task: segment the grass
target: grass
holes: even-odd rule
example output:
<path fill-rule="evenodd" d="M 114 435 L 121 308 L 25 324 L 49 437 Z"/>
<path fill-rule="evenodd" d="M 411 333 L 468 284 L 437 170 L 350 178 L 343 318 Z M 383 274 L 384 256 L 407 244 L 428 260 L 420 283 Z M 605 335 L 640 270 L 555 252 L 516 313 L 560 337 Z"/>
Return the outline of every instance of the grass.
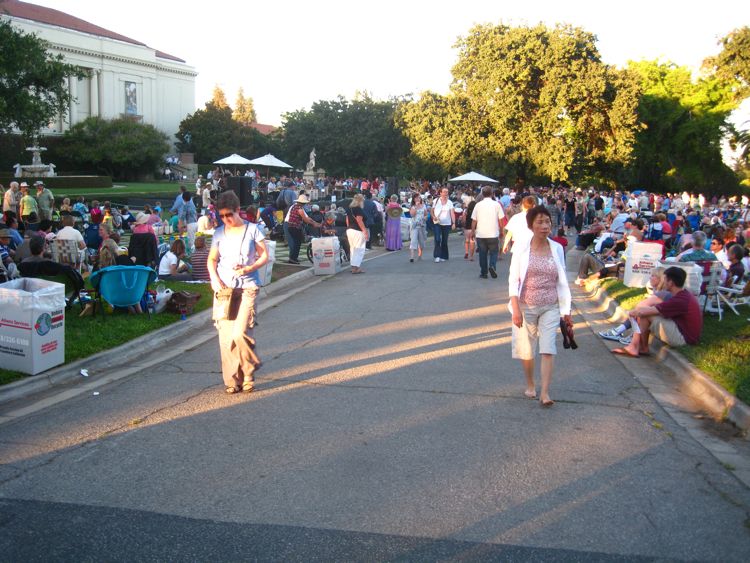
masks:
<path fill-rule="evenodd" d="M 117 183 L 111 188 L 80 188 L 58 189 L 54 190 L 54 195 L 58 198 L 68 197 L 72 198 L 82 195 L 89 201 L 92 199 L 105 200 L 116 200 L 123 197 L 173 197 L 178 193 L 180 185 L 185 185 L 192 194 L 194 191 L 194 181 L 190 181 L 183 183 L 163 181 L 165 182 L 139 183 Z"/>
<path fill-rule="evenodd" d="M 119 311 L 104 317 L 98 313 L 96 317 L 79 317 L 80 308 L 77 304 L 66 311 L 65 326 L 65 363 L 88 357 L 101 351 L 111 349 L 150 332 L 180 321 L 180 315 L 166 312 L 155 315 L 130 315 Z M 193 314 L 211 308 L 213 296 L 210 285 L 167 281 L 169 282 L 158 282 L 175 291 L 185 290 L 200 293 L 201 297 L 196 304 Z M 0 368 L 0 386 L 29 376 L 23 373 Z M 274 268 L 272 280 L 276 281 L 301 270 L 299 268 L 277 264 Z"/>
<path fill-rule="evenodd" d="M 677 350 L 694 365 L 707 374 L 718 384 L 744 402 L 750 404 L 750 323 L 747 319 L 750 315 L 750 307 L 740 305 L 739 316 L 728 310 L 724 311 L 723 320 L 719 322 L 718 315 L 708 313 L 704 314 L 704 324 L 700 344 L 693 346 L 684 346 Z M 603 279 L 600 285 L 626 310 L 632 309 L 645 294 L 645 288 L 629 288 L 616 279 Z"/>

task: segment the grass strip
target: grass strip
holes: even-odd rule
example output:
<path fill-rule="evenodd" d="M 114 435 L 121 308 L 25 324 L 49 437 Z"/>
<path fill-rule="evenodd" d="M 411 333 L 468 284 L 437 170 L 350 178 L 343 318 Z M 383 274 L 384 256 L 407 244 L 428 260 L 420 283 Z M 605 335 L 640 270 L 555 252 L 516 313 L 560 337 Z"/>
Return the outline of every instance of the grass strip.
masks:
<path fill-rule="evenodd" d="M 76 303 L 72 308 L 66 311 L 65 324 L 65 363 L 88 357 L 99 352 L 116 347 L 143 335 L 180 321 L 180 315 L 166 312 L 155 315 L 133 315 L 118 311 L 103 318 L 99 312 L 96 317 L 79 317 L 81 309 Z M 213 295 L 210 285 L 170 281 L 159 281 L 174 292 L 184 290 L 201 293 L 201 297 L 195 306 L 193 315 L 212 306 Z M 28 374 L 0 368 L 0 386 L 28 377 Z M 272 282 L 277 281 L 289 275 L 300 271 L 299 267 L 276 264 L 273 271 Z"/>
<path fill-rule="evenodd" d="M 718 384 L 744 402 L 750 405 L 750 323 L 747 319 L 750 314 L 750 307 L 739 306 L 740 315 L 735 315 L 731 310 L 725 309 L 721 322 L 716 314 L 704 313 L 704 323 L 701 339 L 698 345 L 681 347 L 677 349 L 690 362 L 713 379 Z M 630 310 L 642 299 L 646 292 L 644 288 L 629 288 L 617 279 L 603 279 L 601 283 L 602 288 L 626 310 Z"/>

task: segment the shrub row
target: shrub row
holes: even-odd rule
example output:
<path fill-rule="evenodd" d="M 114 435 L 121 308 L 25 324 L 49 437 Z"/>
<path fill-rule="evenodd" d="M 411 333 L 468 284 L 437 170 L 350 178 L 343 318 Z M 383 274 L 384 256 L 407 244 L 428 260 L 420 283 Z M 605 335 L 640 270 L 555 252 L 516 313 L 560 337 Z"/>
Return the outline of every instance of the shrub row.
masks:
<path fill-rule="evenodd" d="M 0 174 L 0 183 L 7 188 L 11 181 L 25 181 L 31 186 L 35 181 L 39 180 L 43 181 L 48 188 L 53 189 L 96 188 L 111 188 L 113 184 L 110 176 L 63 176 L 32 178 L 24 178 L 22 179 L 14 178 L 12 174 Z"/>

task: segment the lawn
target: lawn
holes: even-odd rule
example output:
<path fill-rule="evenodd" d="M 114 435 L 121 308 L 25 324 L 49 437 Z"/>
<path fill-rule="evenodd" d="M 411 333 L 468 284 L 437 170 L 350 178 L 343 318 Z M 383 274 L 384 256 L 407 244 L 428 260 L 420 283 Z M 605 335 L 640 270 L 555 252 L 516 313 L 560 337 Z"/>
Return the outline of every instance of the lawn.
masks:
<path fill-rule="evenodd" d="M 695 346 L 685 346 L 678 349 L 690 362 L 707 374 L 717 383 L 746 403 L 750 404 L 750 323 L 747 319 L 750 315 L 750 307 L 742 305 L 739 309 L 740 315 L 736 315 L 729 310 L 724 311 L 723 320 L 719 322 L 718 315 L 708 313 L 704 314 L 704 325 L 700 343 Z M 601 282 L 602 286 L 612 298 L 619 302 L 625 310 L 632 309 L 645 293 L 645 288 L 630 288 L 615 279 L 606 279 Z"/>
<path fill-rule="evenodd" d="M 190 181 L 183 183 L 163 181 L 165 182 L 139 183 L 117 183 L 111 188 L 80 188 L 58 189 L 54 190 L 54 195 L 58 198 L 69 197 L 72 199 L 82 194 L 88 202 L 92 199 L 105 200 L 116 200 L 131 197 L 174 197 L 178 193 L 180 185 L 185 185 L 192 194 L 195 188 L 194 181 Z"/>
<path fill-rule="evenodd" d="M 105 319 L 99 313 L 95 318 L 90 316 L 79 317 L 80 307 L 76 304 L 66 312 L 65 325 L 65 359 L 66 363 L 90 356 L 101 351 L 116 347 L 142 335 L 180 321 L 180 315 L 165 312 L 149 317 L 145 315 L 130 315 L 122 313 L 107 314 Z M 194 314 L 210 307 L 213 299 L 212 291 L 209 284 L 197 284 L 177 282 L 158 282 L 175 291 L 187 290 L 200 293 L 201 297 L 195 307 Z M 300 268 L 275 263 L 273 272 L 272 283 L 293 273 L 299 272 Z M 0 369 L 0 386 L 28 376 L 29 375 L 9 370 Z"/>
<path fill-rule="evenodd" d="M 149 332 L 180 321 L 180 315 L 166 312 L 155 315 L 131 315 L 119 312 L 103 315 L 79 317 L 80 307 L 76 304 L 65 312 L 65 361 L 68 363 L 120 345 Z M 201 293 L 201 297 L 197 303 L 194 313 L 211 307 L 212 295 L 210 284 L 193 284 L 177 282 L 159 282 L 175 291 L 187 290 Z M 27 374 L 8 370 L 0 369 L 0 385 L 26 377 Z"/>

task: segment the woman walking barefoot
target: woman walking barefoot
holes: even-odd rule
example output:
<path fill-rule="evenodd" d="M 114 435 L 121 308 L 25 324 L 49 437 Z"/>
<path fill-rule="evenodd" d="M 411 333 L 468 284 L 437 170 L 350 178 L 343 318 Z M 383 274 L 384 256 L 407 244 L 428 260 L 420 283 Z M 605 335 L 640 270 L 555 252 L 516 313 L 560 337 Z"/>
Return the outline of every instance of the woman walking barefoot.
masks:
<path fill-rule="evenodd" d="M 539 397 L 541 405 L 547 407 L 554 404 L 549 393 L 554 366 L 554 357 L 556 353 L 556 334 L 562 317 L 568 326 L 572 326 L 571 313 L 571 293 L 567 282 L 564 252 L 561 245 L 549 239 L 551 228 L 550 212 L 542 205 L 531 209 L 526 216 L 527 224 L 534 235 L 524 247 L 513 252 L 509 275 L 510 310 L 512 314 L 512 357 L 521 360 L 526 380 L 525 397 L 536 398 L 536 389 L 534 375 L 537 350 L 541 358 L 541 387 Z"/>

